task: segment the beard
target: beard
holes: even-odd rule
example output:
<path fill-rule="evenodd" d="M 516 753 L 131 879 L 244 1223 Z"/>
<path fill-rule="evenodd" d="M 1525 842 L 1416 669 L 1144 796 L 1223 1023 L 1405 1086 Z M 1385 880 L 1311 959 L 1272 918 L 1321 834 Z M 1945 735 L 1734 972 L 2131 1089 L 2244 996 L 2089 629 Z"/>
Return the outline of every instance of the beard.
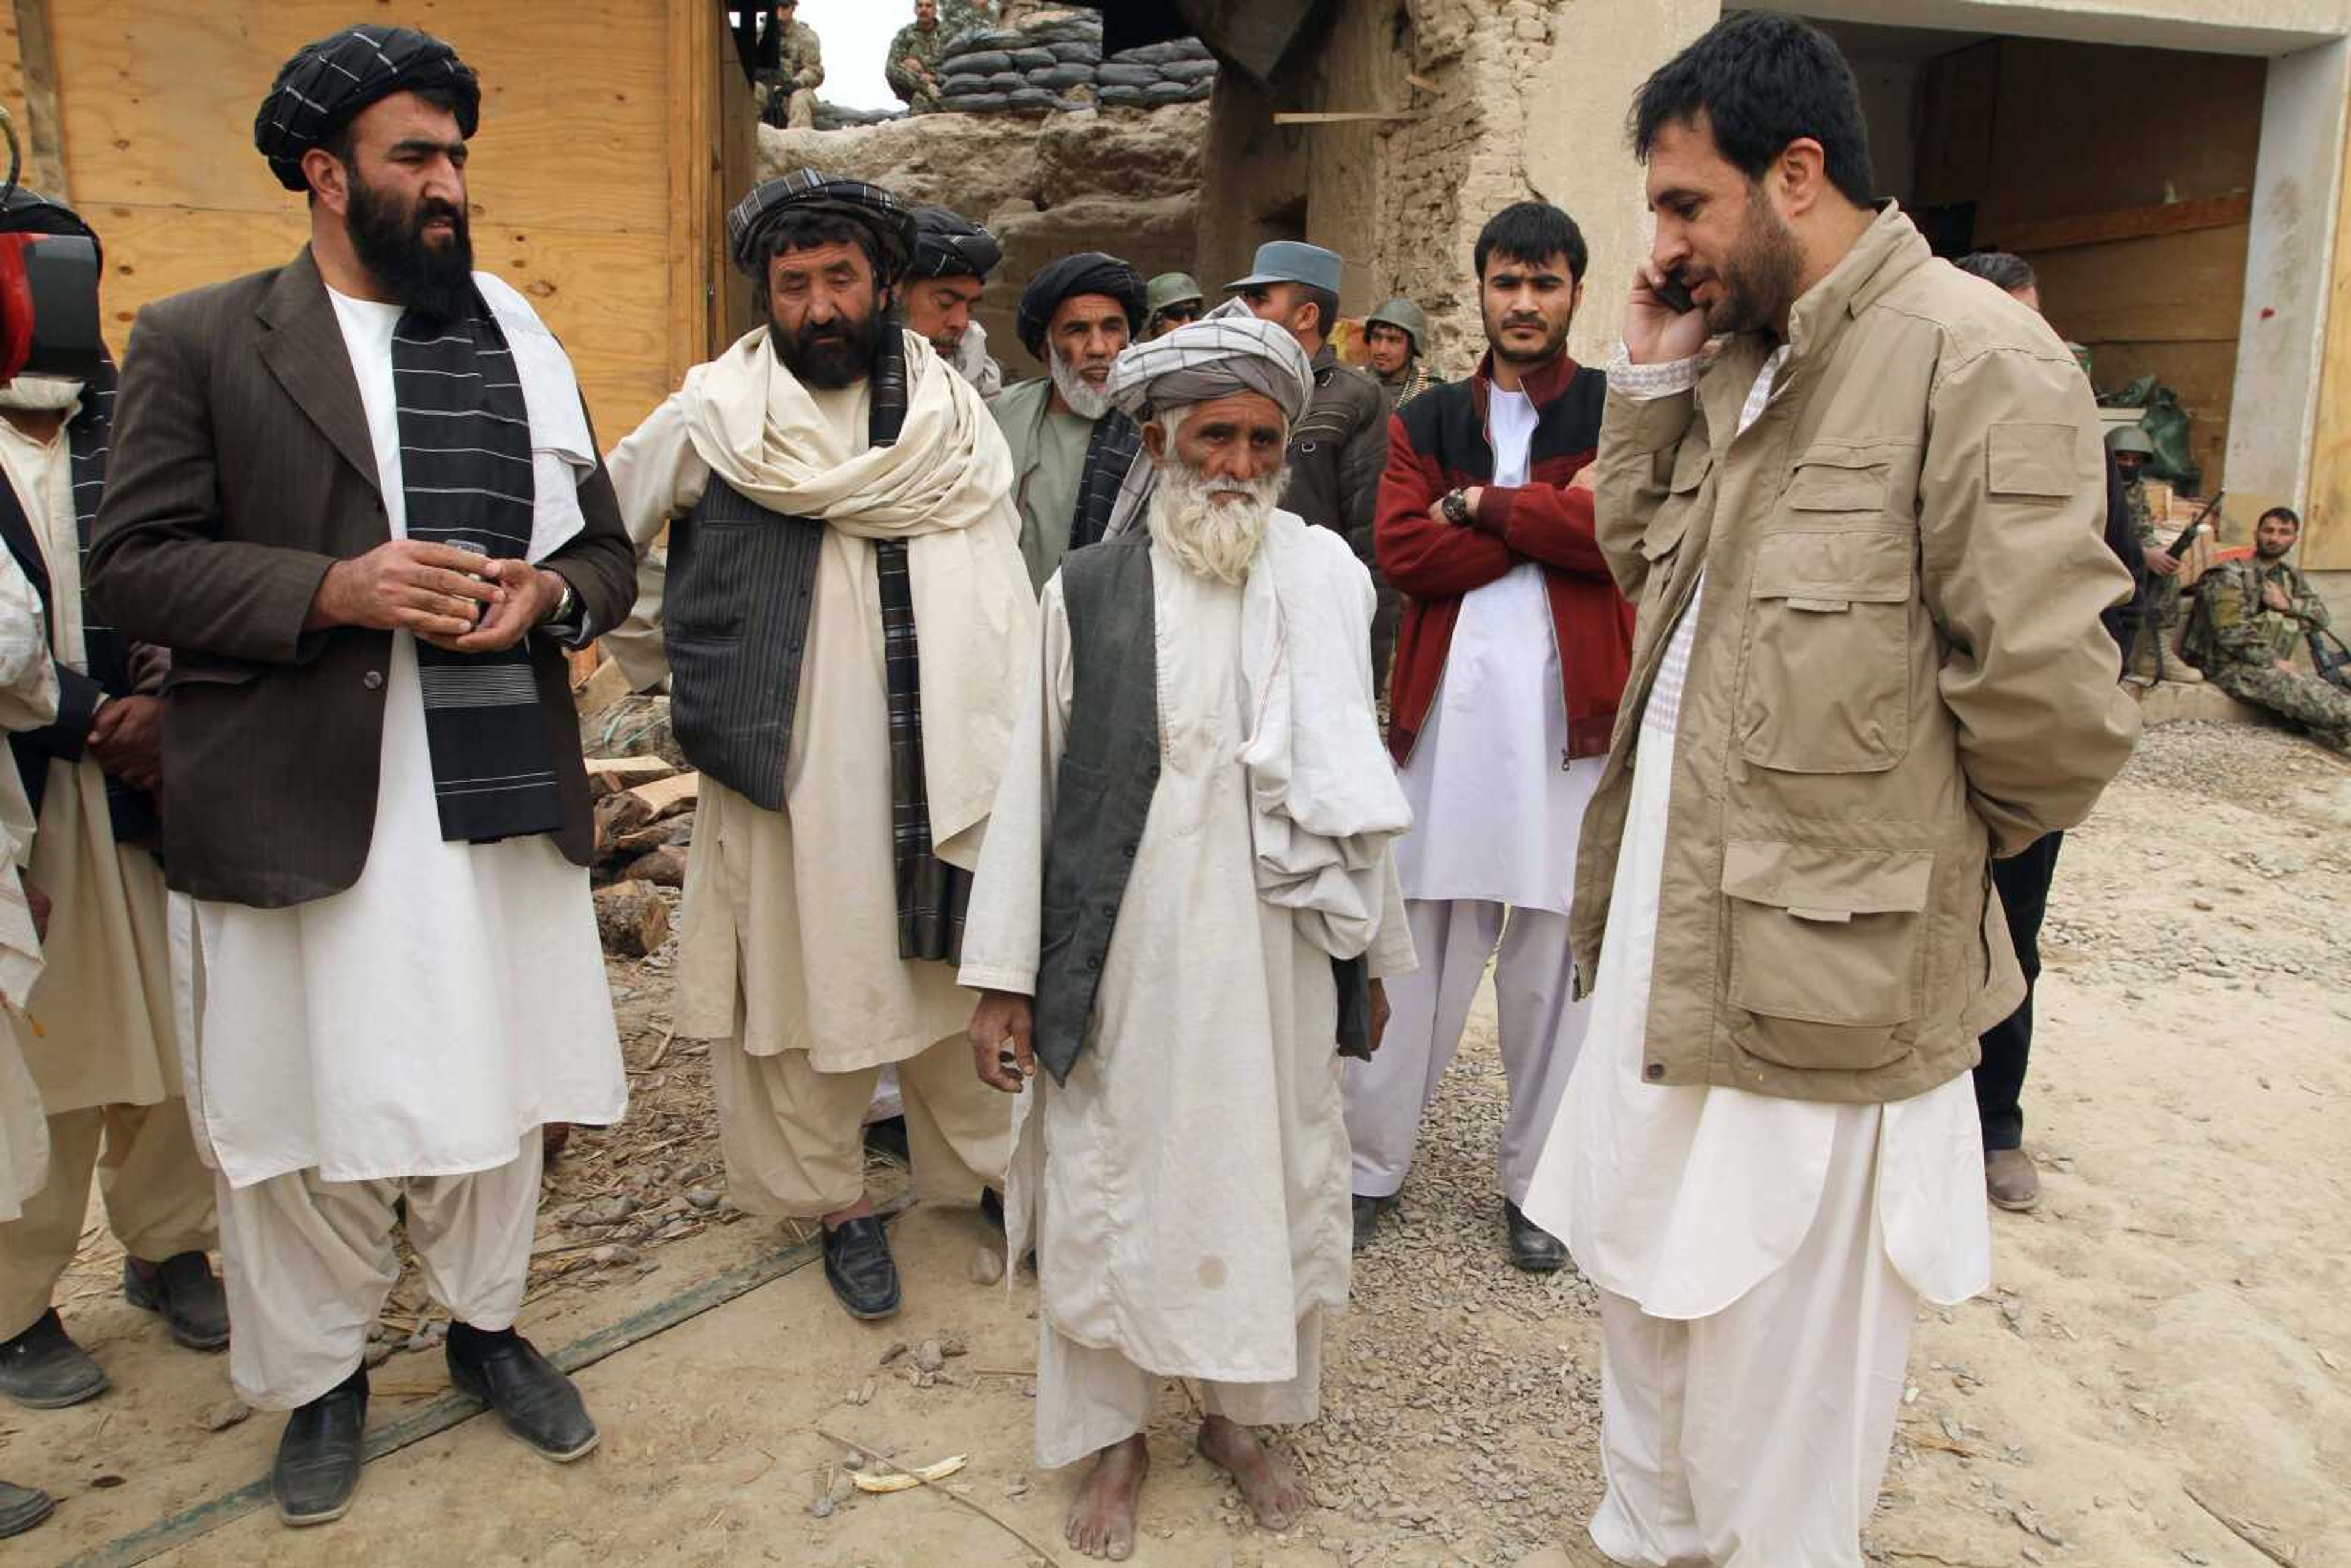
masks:
<path fill-rule="evenodd" d="M 1099 420 L 1110 411 L 1113 404 L 1105 390 L 1089 383 L 1061 354 L 1058 348 L 1048 345 L 1049 362 L 1052 383 L 1073 413 L 1089 421 Z"/>
<path fill-rule="evenodd" d="M 877 307 L 857 319 L 837 317 L 825 322 L 804 321 L 796 331 L 772 321 L 768 331 L 774 350 L 788 371 L 805 386 L 819 390 L 841 390 L 867 379 L 881 350 L 883 331 L 893 325 L 885 310 Z"/>
<path fill-rule="evenodd" d="M 2294 541 L 2290 540 L 2274 548 L 2257 540 L 2256 546 L 2257 559 L 2266 561 L 2282 559 L 2291 552 Z"/>
<path fill-rule="evenodd" d="M 1554 327 L 1548 319 L 1529 314 L 1508 315 L 1498 321 L 1489 317 L 1485 323 L 1489 344 L 1498 361 L 1517 365 L 1538 365 L 1548 363 L 1563 350 L 1572 321 L 1572 313 Z M 1543 342 L 1539 349 L 1531 350 L 1506 347 L 1502 329 L 1531 326 L 1544 331 Z"/>
<path fill-rule="evenodd" d="M 424 197 L 404 212 L 392 198 L 366 183 L 353 167 L 350 172 L 346 229 L 358 259 L 379 286 L 405 308 L 440 321 L 458 320 L 471 313 L 474 299 L 473 260 L 467 215 L 462 208 L 439 198 Z M 424 239 L 423 225 L 435 219 L 447 219 L 453 227 L 448 241 L 436 246 Z"/>
<path fill-rule="evenodd" d="M 63 413 L 71 408 L 85 390 L 85 383 L 78 380 L 37 374 L 20 374 L 0 389 L 0 409 L 41 413 Z"/>
<path fill-rule="evenodd" d="M 1237 586 L 1245 581 L 1261 547 L 1273 511 L 1288 476 L 1287 466 L 1270 476 L 1245 483 L 1225 478 L 1211 479 L 1173 456 L 1161 466 L 1148 505 L 1147 522 L 1152 536 L 1186 571 Z M 1242 496 L 1216 495 L 1236 488 L 1248 492 Z"/>
<path fill-rule="evenodd" d="M 1773 212 L 1760 187 L 1750 192 L 1748 213 L 1738 250 L 1725 261 L 1719 277 L 1724 297 L 1707 312 L 1707 326 L 1715 334 L 1768 329 L 1793 301 L 1803 262 L 1793 235 Z"/>

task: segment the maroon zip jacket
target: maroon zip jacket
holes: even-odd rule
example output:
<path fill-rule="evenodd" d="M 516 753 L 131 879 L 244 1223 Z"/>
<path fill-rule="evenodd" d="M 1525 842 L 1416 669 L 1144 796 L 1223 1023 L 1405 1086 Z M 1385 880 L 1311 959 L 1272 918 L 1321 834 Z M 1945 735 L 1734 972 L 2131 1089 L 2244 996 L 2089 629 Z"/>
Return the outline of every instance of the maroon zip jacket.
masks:
<path fill-rule="evenodd" d="M 1470 380 L 1432 388 L 1392 415 L 1387 465 L 1380 486 L 1375 529 L 1376 559 L 1382 575 L 1406 597 L 1393 665 L 1388 746 L 1399 764 L 1408 758 L 1438 690 L 1463 596 L 1531 559 L 1542 565 L 1561 664 L 1571 758 L 1605 755 L 1629 666 L 1635 612 L 1618 592 L 1594 538 L 1593 495 L 1569 483 L 1595 455 L 1605 392 L 1604 376 L 1585 372 L 1567 355 L 1522 379 L 1522 389 L 1538 408 L 1525 486 L 1497 487 L 1487 417 L 1492 385 L 1491 351 Z M 1484 487 L 1472 525 L 1458 527 L 1433 519 L 1430 506 L 1451 489 Z"/>

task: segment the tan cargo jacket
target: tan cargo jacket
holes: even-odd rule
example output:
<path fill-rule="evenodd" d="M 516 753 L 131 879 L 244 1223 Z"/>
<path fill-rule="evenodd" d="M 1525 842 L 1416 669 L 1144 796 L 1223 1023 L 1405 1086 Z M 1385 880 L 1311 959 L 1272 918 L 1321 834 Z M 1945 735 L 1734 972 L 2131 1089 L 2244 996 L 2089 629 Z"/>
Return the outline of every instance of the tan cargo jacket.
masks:
<path fill-rule="evenodd" d="M 1644 1073 L 1654 1083 L 1720 1085 L 1806 1100 L 1874 1103 L 1918 1094 L 1973 1065 L 1979 1032 L 2013 1010 L 2024 990 L 1987 862 L 2083 819 L 2131 750 L 2138 723 L 2098 612 L 2129 596 L 2129 578 L 2103 543 L 2105 489 L 2098 423 L 2087 382 L 2054 333 L 2032 311 L 1936 258 L 1909 221 L 1889 204 L 1844 261 L 1794 307 L 1787 356 L 1763 413 L 1734 440 L 1740 409 L 1771 346 L 1754 334 L 1727 340 L 1691 392 L 1641 401 L 1611 391 L 1598 455 L 1598 537 L 1621 590 L 1639 610 L 1632 675 L 1581 845 L 1571 933 L 1580 988 L 1597 973 L 1643 711 L 1671 631 L 1706 575 L 1677 728 Z"/>

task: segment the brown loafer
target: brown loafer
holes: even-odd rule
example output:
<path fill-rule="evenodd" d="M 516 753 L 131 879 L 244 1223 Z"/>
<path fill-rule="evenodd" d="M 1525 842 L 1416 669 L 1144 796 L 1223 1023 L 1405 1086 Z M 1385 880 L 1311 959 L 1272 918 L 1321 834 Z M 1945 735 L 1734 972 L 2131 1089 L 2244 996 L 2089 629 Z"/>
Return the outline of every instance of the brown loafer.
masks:
<path fill-rule="evenodd" d="M 2041 1192 L 2037 1169 L 2029 1155 L 2021 1147 L 1986 1152 L 1985 1167 L 1988 1196 L 1995 1207 L 2012 1211 L 2027 1211 L 2036 1205 Z"/>

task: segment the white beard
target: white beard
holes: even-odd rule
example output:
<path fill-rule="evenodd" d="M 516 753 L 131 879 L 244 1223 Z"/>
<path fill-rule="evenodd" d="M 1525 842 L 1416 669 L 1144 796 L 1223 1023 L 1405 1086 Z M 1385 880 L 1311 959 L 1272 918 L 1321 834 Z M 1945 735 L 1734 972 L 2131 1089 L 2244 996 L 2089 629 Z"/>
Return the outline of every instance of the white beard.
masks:
<path fill-rule="evenodd" d="M 60 413 L 70 409 L 85 390 L 85 383 L 75 380 L 35 374 L 23 374 L 0 388 L 0 408 L 28 412 Z"/>
<path fill-rule="evenodd" d="M 1110 412 L 1113 404 L 1106 392 L 1087 382 L 1061 356 L 1057 348 L 1048 345 L 1049 363 L 1052 382 L 1073 413 L 1089 421 L 1098 421 Z"/>
<path fill-rule="evenodd" d="M 1227 478 L 1210 479 L 1170 455 L 1160 465 L 1148 505 L 1147 522 L 1152 536 L 1179 564 L 1191 572 L 1238 586 L 1245 582 L 1258 555 L 1288 474 L 1287 467 L 1263 478 L 1244 484 Z M 1245 497 L 1214 494 L 1237 488 L 1247 490 Z"/>

